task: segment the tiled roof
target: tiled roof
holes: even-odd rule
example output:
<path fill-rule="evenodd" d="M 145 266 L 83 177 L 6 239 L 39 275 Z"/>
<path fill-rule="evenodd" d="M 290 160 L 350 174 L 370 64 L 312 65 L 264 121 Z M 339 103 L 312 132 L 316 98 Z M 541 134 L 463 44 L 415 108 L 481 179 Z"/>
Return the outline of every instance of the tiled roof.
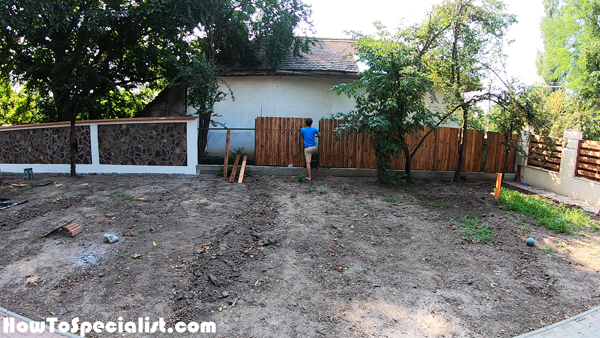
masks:
<path fill-rule="evenodd" d="M 292 71 L 304 71 L 341 72 L 358 73 L 358 67 L 352 55 L 356 52 L 353 46 L 355 40 L 341 39 L 318 38 L 318 42 L 310 48 L 309 54 L 303 54 L 299 57 L 289 56 L 283 60 L 280 69 Z"/>

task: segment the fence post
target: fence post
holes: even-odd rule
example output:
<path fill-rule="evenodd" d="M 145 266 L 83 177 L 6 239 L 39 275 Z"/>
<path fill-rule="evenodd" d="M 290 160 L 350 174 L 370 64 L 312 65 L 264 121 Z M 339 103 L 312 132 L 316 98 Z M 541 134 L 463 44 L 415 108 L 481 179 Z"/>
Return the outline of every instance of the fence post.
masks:
<path fill-rule="evenodd" d="M 583 135 L 582 131 L 575 130 L 571 129 L 566 129 L 564 132 L 564 145 L 563 149 L 559 174 L 562 179 L 570 179 L 575 177 L 578 153 L 579 141 L 583 139 Z"/>

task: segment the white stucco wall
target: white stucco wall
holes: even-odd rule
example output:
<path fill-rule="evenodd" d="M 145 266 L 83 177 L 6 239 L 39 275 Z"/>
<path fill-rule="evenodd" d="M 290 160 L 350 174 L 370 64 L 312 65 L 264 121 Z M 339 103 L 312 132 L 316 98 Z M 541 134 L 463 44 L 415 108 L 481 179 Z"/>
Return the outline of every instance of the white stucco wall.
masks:
<path fill-rule="evenodd" d="M 565 130 L 564 136 L 565 144 L 562 151 L 561 163 L 559 173 L 535 167 L 526 166 L 522 167 L 521 174 L 521 181 L 530 185 L 551 191 L 568 197 L 580 200 L 593 206 L 600 206 L 600 182 L 577 177 L 575 177 L 575 170 L 577 161 L 578 143 L 582 138 L 582 132 L 574 130 Z"/>
<path fill-rule="evenodd" d="M 342 95 L 329 91 L 334 85 L 352 81 L 352 79 L 347 79 L 301 76 L 245 76 L 243 77 L 229 77 L 225 78 L 233 93 L 235 100 L 228 96 L 226 100 L 215 104 L 215 113 L 222 116 L 213 118 L 213 120 L 223 123 L 229 128 L 255 128 L 255 117 L 292 117 L 311 118 L 316 122 L 312 125 L 318 128 L 318 120 L 338 111 L 348 112 L 354 108 L 354 100 Z M 237 148 L 245 148 L 246 153 L 253 155 L 255 139 L 254 131 L 235 131 L 231 132 L 230 148 L 232 152 Z M 211 155 L 222 155 L 225 147 L 225 131 L 210 131 L 208 138 L 208 143 L 206 151 Z M 189 106 L 188 115 L 194 114 L 195 110 Z"/>
<path fill-rule="evenodd" d="M 355 108 L 355 100 L 329 90 L 335 85 L 352 81 L 354 79 L 299 76 L 242 76 L 225 78 L 233 93 L 235 100 L 228 96 L 226 100 L 215 104 L 215 113 L 222 116 L 212 118 L 230 128 L 255 128 L 255 117 L 292 117 L 311 118 L 316 122 L 312 125 L 318 129 L 318 121 L 332 113 L 349 111 Z M 253 155 L 255 140 L 254 131 L 235 131 L 231 132 L 230 150 L 233 151 L 238 148 L 244 148 L 246 154 Z M 223 155 L 225 147 L 226 131 L 211 131 L 208 136 L 207 152 L 209 156 L 216 156 Z M 442 95 L 437 95 L 437 102 L 433 102 L 428 94 L 425 99 L 432 111 L 445 111 Z M 188 115 L 194 114 L 196 110 L 188 106 Z M 456 123 L 447 123 L 443 126 L 457 127 Z"/>

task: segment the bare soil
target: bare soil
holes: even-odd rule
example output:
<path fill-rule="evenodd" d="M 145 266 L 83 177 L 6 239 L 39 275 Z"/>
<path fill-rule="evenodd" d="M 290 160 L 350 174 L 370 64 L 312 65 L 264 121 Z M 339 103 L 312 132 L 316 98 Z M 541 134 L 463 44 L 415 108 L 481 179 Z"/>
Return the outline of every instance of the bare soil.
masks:
<path fill-rule="evenodd" d="M 58 175 L 37 174 L 34 181 L 24 181 L 21 175 L 3 174 L 0 198 L 30 202 L 2 211 L 0 218 L 1 253 L 0 306 L 35 320 L 55 316 L 67 322 L 76 317 L 88 321 L 136 320 L 140 317 L 165 318 L 172 324 L 176 321 L 215 321 L 219 337 L 510 337 L 551 324 L 600 304 L 600 234 L 589 230 L 568 237 L 533 225 L 532 219 L 504 211 L 492 197 L 493 182 L 458 182 L 420 181 L 410 185 L 394 187 L 379 186 L 370 178 L 317 178 L 312 182 L 297 183 L 295 177 L 248 176 L 242 185 L 212 176 L 146 175 L 92 175 L 75 178 Z M 475 215 L 495 231 L 491 244 L 474 243 L 465 239 L 459 220 L 467 214 Z M 73 219 L 84 228 L 75 238 L 55 233 L 41 239 L 42 234 Z M 116 234 L 120 240 L 113 244 L 105 243 L 103 234 Z M 534 247 L 525 246 L 527 236 L 537 239 Z"/>

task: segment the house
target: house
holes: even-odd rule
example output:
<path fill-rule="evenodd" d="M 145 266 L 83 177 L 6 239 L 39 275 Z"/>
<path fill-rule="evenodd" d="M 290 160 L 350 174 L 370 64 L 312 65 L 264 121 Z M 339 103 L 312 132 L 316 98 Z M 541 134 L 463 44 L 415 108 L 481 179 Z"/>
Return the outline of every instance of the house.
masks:
<path fill-rule="evenodd" d="M 251 70 L 233 70 L 223 77 L 233 94 L 215 105 L 215 115 L 212 119 L 230 128 L 243 128 L 254 129 L 256 117 L 290 117 L 311 118 L 315 121 L 313 125 L 318 128 L 318 120 L 337 112 L 347 112 L 355 108 L 355 100 L 329 90 L 335 85 L 352 81 L 358 78 L 359 68 L 354 55 L 354 40 L 343 39 L 319 38 L 317 44 L 312 46 L 310 52 L 299 57 L 289 56 L 283 60 L 279 70 L 274 70 L 267 66 Z M 195 115 L 195 109 L 185 105 L 185 90 L 167 94 L 163 93 L 147 106 L 139 117 Z M 235 130 L 231 132 L 230 150 L 252 155 L 254 151 L 255 137 L 254 130 Z M 222 156 L 225 150 L 226 134 L 224 130 L 209 131 L 206 151 L 208 156 Z"/>

